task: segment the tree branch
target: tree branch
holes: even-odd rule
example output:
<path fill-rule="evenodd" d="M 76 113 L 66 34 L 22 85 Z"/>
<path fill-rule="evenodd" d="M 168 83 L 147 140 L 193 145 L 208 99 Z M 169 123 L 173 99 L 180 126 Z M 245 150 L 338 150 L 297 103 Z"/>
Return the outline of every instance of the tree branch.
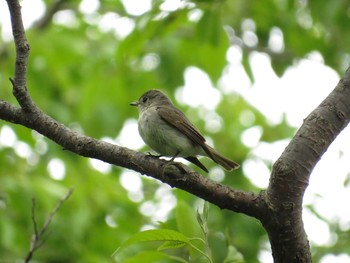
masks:
<path fill-rule="evenodd" d="M 273 251 L 278 252 L 274 256 L 276 262 L 285 262 L 286 259 L 300 260 L 300 255 L 308 255 L 303 259 L 306 261 L 292 261 L 295 262 L 311 262 L 311 256 L 307 237 L 303 226 L 302 215 L 302 206 L 303 196 L 308 185 L 312 170 L 333 141 L 348 124 L 350 120 L 350 69 L 348 69 L 332 93 L 305 119 L 303 124 L 278 160 L 274 164 L 267 193 L 267 203 L 270 211 L 267 217 L 261 219 L 269 235 Z"/>
<path fill-rule="evenodd" d="M 255 217 L 261 212 L 264 205 L 263 198 L 254 194 L 235 190 L 231 188 L 217 183 L 194 172 L 183 164 L 170 165 L 167 161 L 151 157 L 141 153 L 133 151 L 127 148 L 115 145 L 76 133 L 44 113 L 37 107 L 30 97 L 26 87 L 26 70 L 29 53 L 29 49 L 23 28 L 20 10 L 20 6 L 16 0 L 7 0 L 12 20 L 13 32 L 15 40 L 17 58 L 15 68 L 15 78 L 12 82 L 15 96 L 20 104 L 21 108 L 12 105 L 4 101 L 0 101 L 0 119 L 24 126 L 31 129 L 35 130 L 60 145 L 65 149 L 86 157 L 98 159 L 115 165 L 133 170 L 160 180 L 174 187 L 182 189 L 214 204 L 220 207 L 238 212 L 243 212 L 248 215 Z"/>
<path fill-rule="evenodd" d="M 66 195 L 58 202 L 56 206 L 51 212 L 45 222 L 40 231 L 38 231 L 38 230 L 35 213 L 36 203 L 35 198 L 32 199 L 32 220 L 34 229 L 34 233 L 32 237 L 30 248 L 30 249 L 26 257 L 25 262 L 30 262 L 34 254 L 34 252 L 44 244 L 45 240 L 43 237 L 45 235 L 46 231 L 52 220 L 55 215 L 61 207 L 65 201 L 69 199 L 69 198 L 72 194 L 74 190 L 70 189 Z"/>
<path fill-rule="evenodd" d="M 10 79 L 13 86 L 13 93 L 23 110 L 23 111 L 28 112 L 35 111 L 37 108 L 34 103 L 30 98 L 29 94 L 27 91 L 27 65 L 30 47 L 27 41 L 22 20 L 21 7 L 18 1 L 12 0 L 7 0 L 8 5 L 11 17 L 12 30 L 16 49 L 16 58 L 14 74 L 14 80 Z"/>
<path fill-rule="evenodd" d="M 235 190 L 221 184 L 215 182 L 194 172 L 183 164 L 169 165 L 166 160 L 159 159 L 122 147 L 79 134 L 71 130 L 40 111 L 33 113 L 22 112 L 21 108 L 14 106 L 4 101 L 0 101 L 0 119 L 1 119 L 33 129 L 54 141 L 65 149 L 86 157 L 98 159 L 115 165 L 133 170 L 162 181 L 173 187 L 177 187 L 204 199 L 222 208 L 229 209 L 238 212 L 243 212 L 251 216 L 257 217 L 256 206 L 260 207 L 263 204 L 257 205 L 257 201 L 261 199 L 254 194 Z"/>
<path fill-rule="evenodd" d="M 151 157 L 141 153 L 76 133 L 42 112 L 31 99 L 26 87 L 26 74 L 29 49 L 22 23 L 20 8 L 17 0 L 7 0 L 10 11 L 16 48 L 15 76 L 13 82 L 13 92 L 21 107 L 17 107 L 0 100 L 0 118 L 7 121 L 35 130 L 54 141 L 65 149 L 86 157 L 99 159 L 106 162 L 133 170 L 160 180 L 170 185 L 184 190 L 208 201 L 220 207 L 258 218 L 266 229 L 270 239 L 275 262 L 311 262 L 311 254 L 302 219 L 302 200 L 309 181 L 310 174 L 318 161 L 336 137 L 349 122 L 350 118 L 350 70 L 348 70 L 333 92 L 308 116 L 281 156 L 274 165 L 268 189 L 258 195 L 236 190 L 214 182 L 209 179 L 194 172 L 185 165 L 177 163 L 168 163 L 167 161 Z"/>

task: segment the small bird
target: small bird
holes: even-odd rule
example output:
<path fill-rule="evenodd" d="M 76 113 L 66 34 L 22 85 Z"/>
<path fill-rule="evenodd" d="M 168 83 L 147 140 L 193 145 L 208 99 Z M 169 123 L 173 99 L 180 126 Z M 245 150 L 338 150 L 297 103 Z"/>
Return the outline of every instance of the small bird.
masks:
<path fill-rule="evenodd" d="M 198 160 L 196 156 L 206 156 L 229 171 L 239 168 L 239 164 L 227 158 L 220 154 L 214 149 L 207 144 L 205 139 L 195 127 L 187 118 L 183 112 L 174 106 L 169 98 L 160 90 L 152 89 L 143 94 L 138 101 L 130 103 L 131 106 L 137 106 L 139 111 L 138 128 L 140 135 L 145 143 L 162 156 L 172 157 L 171 162 L 177 157 L 182 157 L 196 165 L 208 173 L 207 168 Z"/>

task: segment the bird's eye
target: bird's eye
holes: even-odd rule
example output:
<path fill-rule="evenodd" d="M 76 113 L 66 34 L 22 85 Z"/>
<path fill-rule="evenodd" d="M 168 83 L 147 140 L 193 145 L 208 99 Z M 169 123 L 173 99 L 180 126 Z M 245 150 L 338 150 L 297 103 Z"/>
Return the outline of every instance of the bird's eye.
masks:
<path fill-rule="evenodd" d="M 142 100 L 143 104 L 144 103 L 149 99 L 147 97 L 143 97 Z"/>

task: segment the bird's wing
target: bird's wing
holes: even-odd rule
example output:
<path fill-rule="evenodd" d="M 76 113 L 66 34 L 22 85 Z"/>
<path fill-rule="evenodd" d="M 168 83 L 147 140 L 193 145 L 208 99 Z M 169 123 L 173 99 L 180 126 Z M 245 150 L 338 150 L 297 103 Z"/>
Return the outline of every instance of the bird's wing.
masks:
<path fill-rule="evenodd" d="M 160 117 L 170 125 L 177 129 L 182 133 L 188 137 L 195 144 L 197 144 L 203 147 L 205 144 L 205 139 L 200 133 L 191 123 L 183 113 L 179 110 L 175 108 L 161 107 L 161 106 L 157 108 L 157 111 Z"/>

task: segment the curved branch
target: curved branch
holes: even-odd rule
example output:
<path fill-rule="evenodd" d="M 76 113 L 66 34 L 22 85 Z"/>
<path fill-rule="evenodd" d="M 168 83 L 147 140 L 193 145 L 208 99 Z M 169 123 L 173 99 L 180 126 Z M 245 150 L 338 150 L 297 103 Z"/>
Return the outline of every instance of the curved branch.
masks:
<path fill-rule="evenodd" d="M 13 93 L 23 110 L 29 112 L 37 109 L 34 103 L 31 99 L 27 90 L 27 65 L 30 48 L 25 33 L 23 24 L 21 11 L 21 7 L 18 1 L 11 0 L 7 0 L 8 5 L 11 17 L 12 30 L 16 49 L 16 58 L 14 74 L 14 80 L 10 79 L 12 83 L 13 87 Z"/>
<path fill-rule="evenodd" d="M 279 253 L 274 254 L 275 262 L 287 262 L 283 260 L 289 259 L 294 260 L 301 255 L 305 256 L 304 261 L 297 262 L 311 262 L 311 257 L 307 237 L 303 226 L 302 215 L 302 203 L 304 193 L 308 185 L 310 176 L 313 169 L 322 156 L 337 136 L 348 124 L 350 120 L 350 70 L 349 68 L 332 93 L 305 119 L 303 124 L 277 161 L 274 164 L 267 193 L 267 198 L 266 200 L 270 210 L 269 216 L 261 219 L 269 235 L 273 251 L 278 251 Z"/>
<path fill-rule="evenodd" d="M 59 144 L 65 149 L 73 152 L 85 157 L 94 158 L 122 167 L 133 170 L 160 180 L 172 186 L 184 190 L 208 201 L 222 208 L 238 212 L 243 212 L 251 216 L 258 217 L 258 213 L 261 212 L 257 207 L 263 208 L 263 199 L 253 194 L 235 190 L 231 188 L 215 182 L 194 172 L 185 165 L 178 163 L 173 163 L 137 152 L 124 147 L 115 145 L 76 133 L 40 111 L 32 113 L 26 113 L 20 108 L 12 105 L 4 101 L 0 101 L 0 119 L 1 119 L 33 129 Z"/>
<path fill-rule="evenodd" d="M 0 101 L 0 118 L 9 122 L 22 125 L 26 127 L 37 131 L 60 145 L 65 149 L 86 157 L 94 158 L 119 166 L 134 170 L 160 180 L 170 185 L 184 190 L 208 201 L 222 208 L 238 212 L 243 212 L 248 215 L 255 217 L 259 217 L 259 213 L 261 213 L 265 204 L 262 197 L 254 194 L 235 190 L 231 188 L 215 182 L 194 172 L 185 165 L 178 163 L 170 163 L 164 160 L 159 159 L 115 145 L 76 133 L 44 113 L 37 107 L 30 97 L 26 87 L 26 71 L 29 52 L 29 46 L 26 39 L 21 17 L 20 6 L 16 0 L 7 0 L 10 11 L 16 48 L 16 53 L 15 78 L 12 82 L 14 93 L 21 107 L 14 106 L 4 101 Z"/>
<path fill-rule="evenodd" d="M 244 213 L 257 218 L 262 222 L 269 236 L 275 262 L 311 262 L 311 256 L 309 246 L 302 219 L 302 199 L 308 184 L 310 175 L 315 165 L 336 137 L 349 122 L 350 118 L 350 70 L 348 70 L 333 92 L 309 115 L 281 156 L 274 165 L 268 189 L 259 195 L 236 190 L 214 182 L 194 172 L 184 165 L 177 163 L 171 163 L 122 147 L 88 137 L 74 132 L 41 111 L 31 99 L 26 87 L 26 73 L 29 48 L 24 32 L 19 3 L 15 0 L 7 0 L 10 9 L 13 31 L 16 47 L 16 53 L 15 76 L 12 82 L 15 96 L 21 107 L 17 107 L 0 100 L 0 119 L 1 119 L 33 129 L 54 141 L 65 149 L 86 157 L 99 159 L 106 162 L 133 170 L 160 180 L 170 185 L 184 190 L 208 201 L 222 208 Z"/>

